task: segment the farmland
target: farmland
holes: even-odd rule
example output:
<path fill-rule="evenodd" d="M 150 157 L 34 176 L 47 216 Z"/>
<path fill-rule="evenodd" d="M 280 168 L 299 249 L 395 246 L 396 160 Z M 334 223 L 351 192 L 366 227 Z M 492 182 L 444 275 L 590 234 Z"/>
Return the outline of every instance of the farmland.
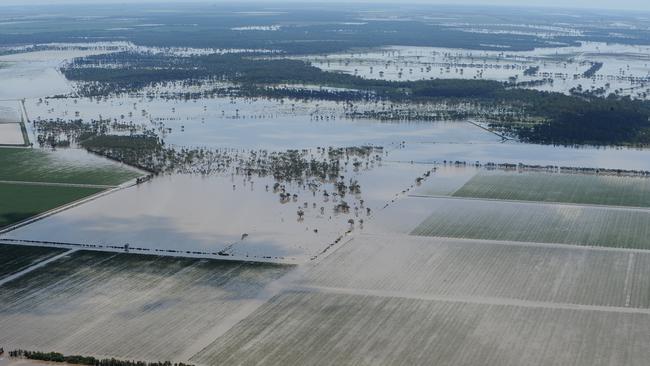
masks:
<path fill-rule="evenodd" d="M 0 329 L 11 330 L 0 332 L 0 344 L 7 347 L 55 350 L 66 353 L 148 360 L 174 360 L 188 356 L 183 355 L 190 347 L 199 345 L 206 334 L 211 342 L 209 333 L 220 324 L 227 323 L 241 308 L 256 303 L 260 292 L 265 285 L 286 273 L 293 267 L 267 264 L 257 264 L 96 252 L 80 251 L 58 260 L 0 287 Z"/>
<path fill-rule="evenodd" d="M 21 136 L 30 147 L 0 147 L 0 347 L 145 362 L 169 361 L 200 366 L 228 365 L 647 366 L 650 355 L 650 116 L 650 19 L 630 13 L 564 10 L 557 12 L 502 7 L 366 4 L 279 4 L 175 4 L 100 6 L 90 4 L 0 7 L 0 143 L 18 145 Z M 0 366 L 18 366 L 32 362 L 12 354 Z"/>
<path fill-rule="evenodd" d="M 519 300 L 606 306 L 650 308 L 650 266 L 650 253 L 633 253 L 538 245 L 518 245 L 505 242 L 493 242 L 417 237 L 401 235 L 371 235 L 365 234 L 339 249 L 307 274 L 300 282 L 307 286 L 355 289 L 452 297 L 506 298 Z"/>
<path fill-rule="evenodd" d="M 606 205 L 615 206 L 629 206 L 650 207 L 650 179 L 635 177 L 576 174 L 541 173 L 518 173 L 481 171 L 468 182 L 453 194 L 454 196 L 496 199 L 501 200 L 514 200 Z"/>
<path fill-rule="evenodd" d="M 70 202 L 101 192 L 102 188 L 59 186 L 35 185 L 31 185 L 7 183 L 0 183 L 0 228 L 52 209 Z"/>
<path fill-rule="evenodd" d="M 0 148 L 0 180 L 14 181 L 85 184 L 104 185 L 117 185 L 141 175 L 137 170 L 94 156 L 79 150 L 62 150 L 52 151 L 37 149 Z"/>
<path fill-rule="evenodd" d="M 591 312 L 574 309 L 467 303 L 410 298 L 311 292 L 286 292 L 274 298 L 218 340 L 190 360 L 199 364 L 224 364 L 241 365 L 262 363 L 268 365 L 307 364 L 331 365 L 350 364 L 379 364 L 402 365 L 425 364 L 448 365 L 492 365 L 496 366 L 533 364 L 538 365 L 643 365 L 650 355 L 646 345 L 650 338 L 646 329 L 650 326 L 648 314 L 608 312 Z"/>
<path fill-rule="evenodd" d="M 650 211 L 638 209 L 623 209 L 569 205 L 552 205 L 546 204 L 484 201 L 468 199 L 442 198 L 431 198 L 425 203 L 430 209 L 431 214 L 412 231 L 413 235 L 495 240 L 549 243 L 558 243 L 580 245 L 644 249 L 650 249 Z"/>
<path fill-rule="evenodd" d="M 142 175 L 139 171 L 87 153 L 76 149 L 51 151 L 40 149 L 0 148 L 0 228 L 74 201 L 87 197 Z"/>
<path fill-rule="evenodd" d="M 41 261 L 63 252 L 63 249 L 28 246 L 17 246 L 0 244 L 0 279 L 17 272 L 33 264 Z"/>

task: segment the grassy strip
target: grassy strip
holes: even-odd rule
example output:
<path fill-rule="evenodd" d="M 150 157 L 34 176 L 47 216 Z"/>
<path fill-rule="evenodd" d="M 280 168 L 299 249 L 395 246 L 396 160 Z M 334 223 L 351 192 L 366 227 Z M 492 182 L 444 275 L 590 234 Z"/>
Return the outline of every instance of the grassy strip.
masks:
<path fill-rule="evenodd" d="M 7 226 L 63 205 L 100 192 L 103 189 L 57 186 L 20 185 L 12 184 L 0 183 L 0 228 Z"/>
<path fill-rule="evenodd" d="M 84 356 L 76 355 L 66 356 L 60 353 L 54 352 L 46 352 L 18 350 L 8 352 L 11 357 L 20 357 L 35 360 L 51 362 L 56 362 L 81 365 L 106 366 L 193 366 L 182 363 L 173 363 L 169 361 L 159 362 L 149 362 L 113 359 L 100 359 L 90 356 Z"/>

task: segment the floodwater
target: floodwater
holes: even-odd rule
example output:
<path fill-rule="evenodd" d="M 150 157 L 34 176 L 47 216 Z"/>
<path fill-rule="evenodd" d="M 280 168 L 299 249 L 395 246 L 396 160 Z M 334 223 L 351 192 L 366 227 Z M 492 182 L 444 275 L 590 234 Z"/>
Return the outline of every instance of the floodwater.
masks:
<path fill-rule="evenodd" d="M 7 123 L 20 122 L 22 113 L 20 110 L 20 105 L 18 101 L 4 101 L 0 100 L 0 123 Z"/>
<path fill-rule="evenodd" d="M 108 119 L 156 130 L 163 135 L 166 142 L 173 145 L 216 148 L 223 147 L 234 148 L 280 150 L 335 146 L 340 147 L 372 144 L 386 146 L 404 141 L 451 143 L 474 143 L 499 142 L 502 138 L 466 122 L 451 121 L 443 122 L 382 122 L 370 119 L 347 119 L 341 112 L 342 106 L 332 102 L 312 103 L 258 99 L 209 98 L 197 100 L 171 100 L 129 97 L 118 97 L 99 101 L 86 98 L 51 99 L 42 101 L 34 99 L 26 101 L 26 107 L 31 119 L 82 119 L 88 122 L 94 119 Z M 31 130 L 31 138 L 35 140 L 35 133 Z"/>
<path fill-rule="evenodd" d="M 448 161 L 462 161 L 470 164 L 478 161 L 483 164 L 490 162 L 499 163 L 522 163 L 532 165 L 547 165 L 615 169 L 642 170 L 650 170 L 650 151 L 646 149 L 641 149 L 609 147 L 571 147 L 529 144 L 511 141 L 503 143 L 468 144 L 434 143 L 436 144 L 418 143 L 408 144 L 403 148 L 392 152 L 388 160 L 393 161 L 429 163 Z"/>
<path fill-rule="evenodd" d="M 1 85 L 0 92 L 12 93 L 11 98 L 27 98 L 25 105 L 30 119 L 109 119 L 143 129 L 152 129 L 161 134 L 167 144 L 186 147 L 230 148 L 274 151 L 373 144 L 385 147 L 383 161 L 365 169 L 344 171 L 345 180 L 352 178 L 359 181 L 361 193 L 344 197 L 352 209 L 347 213 L 338 213 L 334 208 L 342 199 L 324 198 L 323 191 L 334 192 L 332 183 L 322 182 L 315 193 L 298 183 L 286 183 L 286 191 L 297 197 L 284 202 L 272 188 L 273 178 L 254 176 L 250 179 L 235 175 L 163 175 L 143 184 L 118 191 L 7 233 L 1 238 L 121 247 L 128 243 L 131 250 L 163 254 L 300 263 L 316 256 L 348 232 L 359 232 L 372 223 L 376 215 L 381 219 L 373 225 L 403 225 L 403 220 L 382 216 L 383 211 L 405 196 L 423 190 L 446 194 L 463 184 L 474 172 L 471 167 L 463 169 L 445 169 L 443 161 L 514 163 L 650 170 L 647 150 L 585 147 L 579 148 L 532 145 L 509 141 L 467 122 L 458 121 L 389 123 L 371 119 L 351 119 L 346 117 L 346 105 L 333 102 L 270 101 L 265 99 L 209 98 L 187 101 L 160 97 L 170 90 L 163 88 L 149 90 L 151 97 L 135 96 L 95 99 L 82 98 L 40 99 L 44 95 L 56 94 L 70 87 L 55 70 L 59 55 L 36 62 L 33 55 L 19 62 L 15 54 L 15 71 L 37 66 L 56 73 L 38 93 L 19 88 L 13 92 Z M 562 55 L 532 53 L 520 55 L 481 53 L 461 56 L 444 55 L 448 51 L 401 47 L 397 50 L 377 50 L 377 60 L 404 56 L 410 63 L 430 57 L 475 57 L 485 64 L 505 64 L 519 58 L 521 65 L 510 68 L 483 67 L 483 78 L 495 70 L 521 73 L 532 61 L 557 65 Z M 588 49 L 562 49 L 576 57 L 591 57 L 597 51 L 610 51 L 593 45 Z M 566 66 L 566 75 L 589 67 L 576 61 Z M 419 186 L 415 180 L 434 168 L 438 170 Z M 355 111 L 363 111 L 378 107 L 372 104 L 356 103 Z M 358 61 L 370 65 L 367 53 Z M 34 139 L 33 125 L 28 124 L 29 136 Z M 299 221 L 298 210 L 305 212 Z"/>
<path fill-rule="evenodd" d="M 298 196 L 283 204 L 272 188 L 275 181 L 268 177 L 254 177 L 250 180 L 237 176 L 222 176 L 176 175 L 156 177 L 150 182 L 119 191 L 5 234 L 1 238 L 110 246 L 121 246 L 128 244 L 132 249 L 143 248 L 153 251 L 180 251 L 182 255 L 189 251 L 226 259 L 269 260 L 294 263 L 304 261 L 316 255 L 348 230 L 364 230 L 360 220 L 367 221 L 374 214 L 415 184 L 415 179 L 429 170 L 428 166 L 405 164 L 383 164 L 355 173 L 352 168 L 341 174 L 357 180 L 361 186 L 361 194 L 324 198 L 323 191 L 334 192 L 332 184 L 323 183 L 315 193 L 300 184 L 286 184 L 286 191 Z M 337 213 L 334 208 L 343 199 L 351 206 L 350 213 Z M 305 214 L 302 220 L 298 219 L 297 210 L 303 210 Z M 349 222 L 350 218 L 355 221 L 352 226 Z"/>
<path fill-rule="evenodd" d="M 605 88 L 606 94 L 615 93 L 632 96 L 642 99 L 647 99 L 650 88 L 650 47 L 600 43 L 584 42 L 580 47 L 541 48 L 530 51 L 486 51 L 444 48 L 393 46 L 359 52 L 350 52 L 320 56 L 302 57 L 323 70 L 343 72 L 373 79 L 394 80 L 416 80 L 440 78 L 447 79 L 477 79 L 525 82 L 551 78 L 552 82 L 530 87 L 540 90 L 566 92 L 580 84 L 583 90 Z M 586 77 L 582 75 L 594 62 L 603 62 L 603 67 L 592 77 Z M 527 75 L 523 72 L 531 67 L 540 67 L 534 75 Z"/>

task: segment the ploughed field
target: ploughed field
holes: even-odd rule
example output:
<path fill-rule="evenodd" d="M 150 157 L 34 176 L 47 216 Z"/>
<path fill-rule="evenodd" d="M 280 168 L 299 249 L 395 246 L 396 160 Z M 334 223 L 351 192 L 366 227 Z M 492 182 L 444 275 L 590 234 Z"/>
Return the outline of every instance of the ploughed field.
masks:
<path fill-rule="evenodd" d="M 257 364 L 275 365 L 298 364 L 338 365 L 343 364 L 424 365 L 555 365 L 560 364 L 583 365 L 642 365 L 650 354 L 645 344 L 650 340 L 646 331 L 650 321 L 647 314 L 589 311 L 561 308 L 533 307 L 448 301 L 440 301 L 408 297 L 363 295 L 298 291 L 284 293 L 274 298 L 236 327 L 191 359 L 194 363 L 209 365 L 224 364 L 240 365 Z"/>
<path fill-rule="evenodd" d="M 257 296 L 265 285 L 287 272 L 291 266 L 234 262 L 87 251 L 78 251 L 0 286 L 0 343 L 7 349 L 24 349 L 55 350 L 70 354 L 88 354 L 125 359 L 152 360 L 174 360 L 185 357 L 184 353 L 201 344 L 202 338 L 220 324 L 229 322 L 239 309 L 257 301 Z"/>
<path fill-rule="evenodd" d="M 599 306 L 650 308 L 650 252 L 635 252 L 599 250 L 572 246 L 527 245 L 516 243 L 392 235 L 363 234 L 328 257 L 299 281 L 302 286 L 321 289 L 347 288 L 390 296 L 401 293 L 419 297 L 456 299 L 477 297 L 493 301 L 542 302 Z"/>
<path fill-rule="evenodd" d="M 295 266 L 118 253 L 75 251 L 10 281 L 0 282 L 0 329 L 13 329 L 0 334 L 0 343 L 7 347 L 145 360 L 175 360 L 199 365 L 238 364 L 285 364 L 476 365 L 644 365 L 649 356 L 647 330 L 650 325 L 650 252 L 648 248 L 650 210 L 642 207 L 624 207 L 620 203 L 628 192 L 607 185 L 630 186 L 640 198 L 645 178 L 565 175 L 536 173 L 549 193 L 537 193 L 530 200 L 567 201 L 577 193 L 576 184 L 591 192 L 611 190 L 601 196 L 617 201 L 616 208 L 594 199 L 601 206 L 547 202 L 521 202 L 516 189 L 526 182 L 502 186 L 505 197 L 459 197 L 457 193 L 476 184 L 484 176 L 506 176 L 511 173 L 485 172 L 477 168 L 438 168 L 427 180 L 375 210 L 364 227 L 357 229 L 317 258 Z M 32 263 L 54 255 L 29 251 Z M 10 258 L 12 273 L 26 267 Z M 425 196 L 428 191 L 448 196 Z"/>
<path fill-rule="evenodd" d="M 0 244 L 0 280 L 10 275 L 18 272 L 32 265 L 54 256 L 63 252 L 63 249 L 32 246 L 22 246 L 6 245 Z"/>
<path fill-rule="evenodd" d="M 640 339 L 646 337 L 643 331 L 650 323 L 650 254 L 646 237 L 650 211 L 642 208 L 586 206 L 551 203 L 504 202 L 456 197 L 424 197 L 415 195 L 400 199 L 377 214 L 363 233 L 358 233 L 327 256 L 309 265 L 306 274 L 189 360 L 198 364 L 339 364 L 542 365 L 643 365 L 650 354 Z M 592 183 L 586 190 L 601 190 L 612 182 L 621 185 L 644 178 L 577 176 L 572 186 L 562 175 L 550 174 L 539 179 L 553 181 L 555 186 L 543 185 L 561 200 L 575 192 L 575 181 Z M 436 187 L 436 174 L 418 190 L 437 189 L 448 194 L 453 183 L 460 187 L 473 184 L 465 168 L 457 178 L 448 168 L 441 173 L 442 187 Z M 619 203 L 626 193 L 610 188 Z"/>

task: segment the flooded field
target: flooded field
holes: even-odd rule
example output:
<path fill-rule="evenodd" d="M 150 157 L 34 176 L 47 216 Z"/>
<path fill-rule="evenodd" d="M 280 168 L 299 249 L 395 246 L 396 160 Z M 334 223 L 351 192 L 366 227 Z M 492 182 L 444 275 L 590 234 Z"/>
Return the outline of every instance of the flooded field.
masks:
<path fill-rule="evenodd" d="M 314 191 L 300 184 L 286 184 L 286 191 L 296 196 L 284 202 L 273 189 L 273 178 L 256 177 L 249 180 L 241 177 L 219 176 L 177 175 L 158 177 L 147 183 L 128 188 L 13 231 L 1 237 L 7 239 L 42 241 L 121 247 L 128 243 L 132 251 L 142 247 L 145 251 L 205 255 L 226 258 L 266 260 L 285 262 L 302 262 L 318 254 L 348 230 L 363 230 L 364 224 L 376 212 L 415 183 L 415 179 L 426 171 L 426 167 L 407 164 L 386 164 L 370 170 L 347 173 L 362 186 L 360 194 L 340 198 L 323 196 L 325 191 L 335 192 L 334 188 L 325 184 Z M 351 208 L 348 213 L 338 211 L 336 207 L 344 199 Z M 297 215 L 298 211 L 304 212 L 302 218 Z"/>
<path fill-rule="evenodd" d="M 391 161 L 414 162 L 428 164 L 460 161 L 469 164 L 476 162 L 485 164 L 489 162 L 500 163 L 523 164 L 546 166 L 546 165 L 611 169 L 650 170 L 650 165 L 647 160 L 648 150 L 644 149 L 613 147 L 594 147 L 586 146 L 576 147 L 530 144 L 511 141 L 503 143 L 477 143 L 473 144 L 451 143 L 418 143 L 406 144 L 405 148 L 394 150 L 386 160 Z"/>
<path fill-rule="evenodd" d="M 646 46 L 632 46 L 628 45 L 584 42 L 580 47 L 541 48 L 532 51 L 488 51 L 459 49 L 393 46 L 366 51 L 350 52 L 320 56 L 310 56 L 304 58 L 323 70 L 348 73 L 367 78 L 387 80 L 417 80 L 438 78 L 453 79 L 480 79 L 515 82 L 534 89 L 568 93 L 571 89 L 580 86 L 581 90 L 593 90 L 602 89 L 601 93 L 606 95 L 612 93 L 631 96 L 642 99 L 647 99 L 650 86 L 650 72 L 647 67 L 650 62 L 650 48 Z M 600 65 L 594 72 L 588 72 L 594 65 Z"/>
<path fill-rule="evenodd" d="M 4 63 L 5 67 L 0 68 L 0 78 L 4 81 L 0 87 L 0 99 L 12 99 L 35 98 L 72 93 L 71 85 L 60 72 L 59 68 L 65 61 L 73 58 L 102 53 L 107 51 L 75 50 L 66 50 L 64 51 L 43 51 L 13 54 L 0 56 L 0 62 Z"/>
<path fill-rule="evenodd" d="M 650 92 L 650 47 L 628 37 L 644 37 L 644 20 L 634 19 L 627 32 L 614 36 L 618 26 L 608 23 L 609 39 L 630 44 L 595 42 L 592 14 L 575 23 L 505 24 L 500 14 L 484 25 L 484 14 L 438 17 L 425 12 L 408 16 L 401 10 L 355 11 L 333 22 L 329 13 L 302 22 L 290 12 L 264 8 L 238 12 L 234 6 L 212 20 L 190 10 L 177 16 L 160 9 L 94 18 L 65 17 L 67 26 L 97 21 L 93 37 L 0 47 L 0 144 L 23 143 L 22 122 L 33 148 L 0 148 L 0 294 L 0 343 L 2 347 L 134 360 L 183 362 L 204 366 L 235 364 L 548 365 L 644 365 L 649 356 L 650 296 L 650 149 L 620 146 L 644 146 L 648 115 L 640 112 Z M 586 116 L 578 121 L 596 132 L 583 140 L 531 138 L 533 128 L 551 126 L 574 132 L 575 116 Z M 51 19 L 16 20 L 15 28 L 25 31 L 33 20 L 41 33 L 54 28 Z M 196 36 L 195 27 L 221 43 L 222 47 Z M 429 32 L 443 32 L 449 39 L 431 43 Z M 613 123 L 622 125 L 615 137 L 606 133 Z M 577 146 L 541 145 L 550 141 L 581 144 Z M 610 93 L 635 99 L 605 100 Z M 518 87 L 576 95 L 536 93 Z M 0 33 L 13 25 L 0 22 Z"/>
<path fill-rule="evenodd" d="M 0 123 L 17 123 L 22 121 L 21 116 L 22 118 L 22 113 L 19 102 L 14 100 L 0 100 Z"/>
<path fill-rule="evenodd" d="M 133 126 L 153 129 L 159 132 L 167 143 L 182 146 L 192 146 L 279 150 L 335 146 L 356 146 L 370 144 L 388 147 L 401 141 L 451 143 L 500 142 L 500 137 L 462 121 L 430 122 L 385 122 L 369 119 L 353 119 L 345 117 L 344 104 L 326 101 L 312 102 L 289 100 L 280 100 L 233 98 L 205 98 L 194 100 L 136 97 L 127 96 L 98 100 L 83 98 L 71 98 L 42 100 L 32 99 L 25 103 L 32 119 L 45 120 L 82 120 L 88 122 L 101 119 L 107 119 Z M 30 126 L 30 138 L 36 139 L 35 130 Z"/>

